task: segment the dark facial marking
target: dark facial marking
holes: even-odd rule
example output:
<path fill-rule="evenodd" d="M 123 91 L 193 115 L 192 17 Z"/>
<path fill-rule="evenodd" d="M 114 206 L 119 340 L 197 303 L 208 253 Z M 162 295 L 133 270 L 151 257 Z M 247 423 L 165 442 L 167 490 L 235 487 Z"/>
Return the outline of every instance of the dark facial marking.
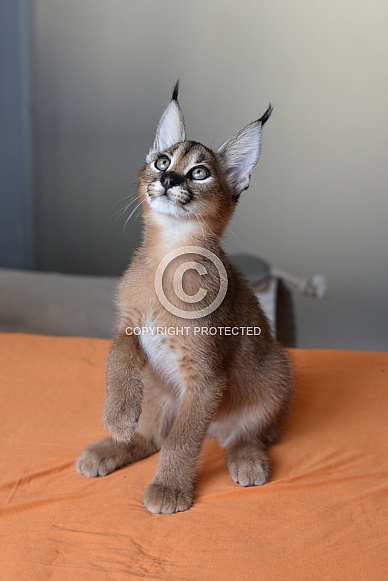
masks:
<path fill-rule="evenodd" d="M 186 156 L 192 148 L 194 146 L 195 142 L 189 141 L 187 142 L 185 142 L 183 148 L 183 155 Z"/>
<path fill-rule="evenodd" d="M 195 161 L 195 165 L 199 165 L 203 163 L 203 162 L 207 160 L 207 157 L 202 151 L 197 157 Z"/>
<path fill-rule="evenodd" d="M 180 145 L 175 145 L 168 149 L 168 152 L 172 155 L 176 152 L 179 146 Z"/>

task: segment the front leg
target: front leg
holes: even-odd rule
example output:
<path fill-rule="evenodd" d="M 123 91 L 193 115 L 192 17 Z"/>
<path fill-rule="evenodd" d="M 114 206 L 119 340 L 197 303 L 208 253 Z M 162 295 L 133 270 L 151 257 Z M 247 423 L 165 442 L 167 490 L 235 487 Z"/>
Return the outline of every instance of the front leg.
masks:
<path fill-rule="evenodd" d="M 178 413 L 172 428 L 161 449 L 156 476 L 145 492 L 144 505 L 150 512 L 169 514 L 186 510 L 190 508 L 194 499 L 194 483 L 196 463 L 202 443 L 206 436 L 212 418 L 218 407 L 219 402 L 225 386 L 226 378 L 222 376 L 217 378 L 209 374 L 206 379 L 202 377 L 197 377 L 186 384 L 186 390 Z"/>
<path fill-rule="evenodd" d="M 141 403 L 143 395 L 143 381 L 141 372 L 147 360 L 141 348 L 137 337 L 132 335 L 128 336 L 123 332 L 119 332 L 115 337 L 108 360 L 106 398 L 103 418 L 107 429 L 115 440 L 119 442 L 130 442 L 137 427 L 141 411 Z"/>

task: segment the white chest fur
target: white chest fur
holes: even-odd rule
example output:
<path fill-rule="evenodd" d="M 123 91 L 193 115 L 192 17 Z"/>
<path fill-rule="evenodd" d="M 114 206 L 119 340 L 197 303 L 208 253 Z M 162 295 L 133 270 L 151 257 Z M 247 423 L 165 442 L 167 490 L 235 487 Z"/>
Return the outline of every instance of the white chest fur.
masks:
<path fill-rule="evenodd" d="M 176 394 L 181 395 L 183 391 L 183 385 L 179 373 L 179 368 L 177 362 L 177 352 L 171 348 L 170 336 L 154 333 L 150 330 L 157 328 L 150 325 L 145 333 L 140 334 L 140 343 L 147 356 L 149 364 L 154 374 L 158 376 L 168 387 L 173 389 Z"/>

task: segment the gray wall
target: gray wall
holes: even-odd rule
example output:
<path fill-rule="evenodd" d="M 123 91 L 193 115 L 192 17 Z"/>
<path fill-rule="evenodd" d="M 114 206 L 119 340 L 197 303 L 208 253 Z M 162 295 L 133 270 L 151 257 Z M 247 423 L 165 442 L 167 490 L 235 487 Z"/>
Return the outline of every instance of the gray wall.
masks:
<path fill-rule="evenodd" d="M 30 153 L 30 138 L 28 108 L 28 66 L 27 27 L 24 0 L 1 0 L 0 5 L 0 267 L 25 268 L 32 267 L 33 256 L 32 215 L 32 195 Z"/>
<path fill-rule="evenodd" d="M 120 271 L 139 240 L 140 220 L 131 220 L 123 234 L 124 216 L 115 221 L 111 216 L 124 205 L 123 197 L 134 191 L 134 184 L 176 77 L 182 78 L 181 101 L 190 138 L 217 146 L 242 126 L 262 114 L 270 100 L 275 106 L 273 118 L 265 128 L 262 158 L 249 190 L 244 194 L 226 240 L 226 251 L 258 253 L 276 266 L 300 275 L 321 272 L 327 276 L 331 287 L 328 300 L 320 302 L 297 297 L 300 346 L 387 350 L 388 345 L 387 192 L 388 84 L 387 73 L 388 57 L 388 3 L 377 0 L 366 2 L 347 0 L 258 2 L 243 0 L 235 3 L 218 0 L 189 2 L 144 0 L 30 0 L 34 112 L 37 260 L 38 268 L 81 273 L 114 274 Z"/>

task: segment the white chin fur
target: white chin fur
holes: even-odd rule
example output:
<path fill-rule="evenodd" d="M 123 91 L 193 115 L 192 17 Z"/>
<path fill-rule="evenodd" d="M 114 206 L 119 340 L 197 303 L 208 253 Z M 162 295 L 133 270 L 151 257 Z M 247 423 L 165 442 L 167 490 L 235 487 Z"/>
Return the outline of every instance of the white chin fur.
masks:
<path fill-rule="evenodd" d="M 151 208 L 155 211 L 159 213 L 180 218 L 184 217 L 188 217 L 189 211 L 179 206 L 166 196 L 162 195 L 152 200 L 148 198 L 148 202 Z"/>

